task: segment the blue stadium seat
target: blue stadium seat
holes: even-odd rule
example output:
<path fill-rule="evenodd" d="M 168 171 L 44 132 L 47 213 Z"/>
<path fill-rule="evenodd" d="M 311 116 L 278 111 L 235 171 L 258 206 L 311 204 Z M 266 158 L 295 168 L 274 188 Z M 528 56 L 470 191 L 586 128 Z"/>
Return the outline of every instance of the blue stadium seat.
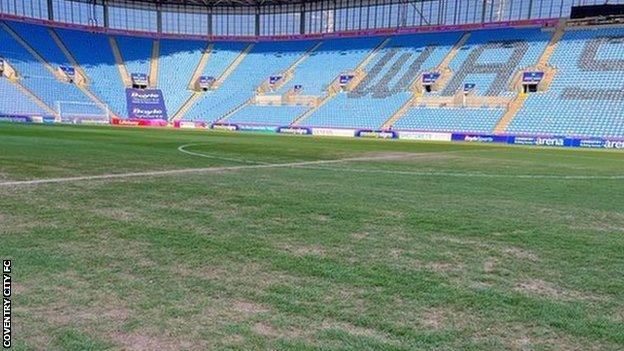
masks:
<path fill-rule="evenodd" d="M 4 29 L 0 29 L 0 55 L 10 62 L 17 72 L 23 85 L 35 94 L 53 110 L 58 111 L 59 104 L 65 102 L 70 103 L 87 104 L 91 103 L 90 99 L 79 90 L 75 85 L 59 81 L 44 65 Z M 38 44 L 32 47 L 51 64 L 53 69 L 58 68 L 57 62 L 64 62 L 58 50 L 51 48 L 54 44 L 44 27 L 30 25 L 31 32 L 22 33 L 23 37 Z"/>
<path fill-rule="evenodd" d="M 176 40 L 161 40 L 160 45 L 158 88 L 162 90 L 169 116 L 173 116 L 181 107 L 184 102 L 190 97 L 192 93 L 188 88 L 192 76 L 200 60 L 202 53 L 206 46 L 206 42 L 198 41 Z"/>
<path fill-rule="evenodd" d="M 569 28 L 559 43 L 549 62 L 557 71 L 548 91 L 530 94 L 507 128 L 507 133 L 578 136 L 624 137 L 624 27 L 602 27 L 589 29 Z M 302 95 L 324 96 L 330 83 L 342 72 L 354 69 L 385 37 L 363 37 L 359 38 L 301 41 L 257 41 L 249 53 L 216 90 L 204 93 L 188 111 L 185 119 L 213 122 L 228 116 L 227 121 L 235 123 L 277 125 L 287 125 L 309 110 L 308 106 L 249 104 L 227 115 L 253 97 L 256 89 L 271 75 L 283 72 L 313 46 L 321 44 L 296 67 L 290 80 L 271 94 L 283 94 L 297 85 L 303 86 Z M 409 88 L 422 72 L 436 68 L 464 32 L 394 35 L 363 69 L 364 78 L 353 91 L 340 93 L 330 98 L 299 124 L 306 126 L 378 129 L 414 96 Z M 442 89 L 425 95 L 451 97 L 467 83 L 475 84 L 474 94 L 480 96 L 513 98 L 519 93 L 511 90 L 510 82 L 516 72 L 536 64 L 554 33 L 538 28 L 475 30 L 448 65 L 454 74 Z M 106 34 L 64 29 L 55 29 L 87 75 L 90 89 L 119 116 L 126 116 L 125 90 Z M 16 69 L 22 84 L 53 109 L 62 101 L 76 102 L 71 113 L 82 114 L 95 113 L 92 101 L 74 85 L 62 82 L 5 30 L 0 29 L 0 55 Z M 491 133 L 505 112 L 504 108 L 463 108 L 413 106 L 393 125 L 394 129 Z M 162 89 L 169 115 L 174 115 L 191 95 L 188 86 L 207 43 L 202 41 L 163 39 L 160 46 L 158 88 Z M 7 25 L 25 40 L 54 69 L 70 61 L 54 42 L 47 27 L 10 21 L 5 21 Z M 118 44 L 129 73 L 149 73 L 153 39 L 117 35 Z M 213 49 L 201 75 L 219 78 L 250 43 L 225 41 L 213 43 Z M 4 78 L 0 80 L 0 114 L 43 114 L 42 110 L 11 82 Z"/>
<path fill-rule="evenodd" d="M 551 59 L 550 63 L 558 70 L 548 92 L 532 94 L 507 129 L 508 133 L 608 137 L 624 137 L 624 28 L 605 28 L 586 30 L 570 30 L 564 35 Z"/>
<path fill-rule="evenodd" d="M 113 113 L 119 116 L 123 117 L 127 116 L 125 90 L 125 86 L 122 81 L 107 36 L 103 34 L 64 29 L 56 29 L 57 32 L 65 44 L 74 56 L 77 61 L 84 70 L 90 80 L 90 89 L 105 102 L 106 102 Z"/>

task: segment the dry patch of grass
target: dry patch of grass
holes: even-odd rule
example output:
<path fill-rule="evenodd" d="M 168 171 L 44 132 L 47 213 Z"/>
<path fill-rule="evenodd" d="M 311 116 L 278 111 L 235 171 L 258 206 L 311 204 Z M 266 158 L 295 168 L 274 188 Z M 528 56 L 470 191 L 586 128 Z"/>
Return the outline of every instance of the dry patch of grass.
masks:
<path fill-rule="evenodd" d="M 139 220 L 142 216 L 136 208 L 112 207 L 94 207 L 89 210 L 96 215 L 109 219 L 117 221 L 121 221 L 128 222 L 135 221 Z"/>
<path fill-rule="evenodd" d="M 514 290 L 527 295 L 539 296 L 557 300 L 596 300 L 600 298 L 594 296 L 582 293 L 581 292 L 557 286 L 555 284 L 539 279 L 529 279 L 518 282 Z"/>
<path fill-rule="evenodd" d="M 426 311 L 422 314 L 421 318 L 421 322 L 423 326 L 429 329 L 438 330 L 442 329 L 446 326 L 445 321 L 447 312 L 445 309 L 437 308 Z"/>
<path fill-rule="evenodd" d="M 605 345 L 588 340 L 575 338 L 574 341 L 568 335 L 556 333 L 537 328 L 527 328 L 523 326 L 499 324 L 490 326 L 473 334 L 472 339 L 474 342 L 485 345 L 489 345 L 496 344 L 501 345 L 501 349 L 515 351 L 549 350 L 566 351 L 590 351 L 605 350 Z"/>
<path fill-rule="evenodd" d="M 512 257 L 521 260 L 525 261 L 524 260 L 533 262 L 537 262 L 539 261 L 539 257 L 534 253 L 528 250 L 512 246 L 513 247 L 506 247 L 502 248 L 502 252 Z"/>
<path fill-rule="evenodd" d="M 483 271 L 486 273 L 492 273 L 495 271 L 497 262 L 496 261 L 495 259 L 490 257 L 483 263 Z"/>
<path fill-rule="evenodd" d="M 30 282 L 19 286 L 16 296 L 24 296 L 31 297 L 26 301 L 37 301 L 22 305 L 17 305 L 15 310 L 16 316 L 21 319 L 31 320 L 31 328 L 27 331 L 20 330 L 21 324 L 16 323 L 16 333 L 32 334 L 33 347 L 40 349 L 46 349 L 53 340 L 55 332 L 68 328 L 76 330 L 82 330 L 89 334 L 108 337 L 107 333 L 115 334 L 121 324 L 133 316 L 133 310 L 114 294 L 96 289 L 86 280 L 73 271 L 68 271 L 51 278 L 61 284 L 41 290 L 37 282 Z"/>
<path fill-rule="evenodd" d="M 192 341 L 173 336 L 164 335 L 161 333 L 151 333 L 140 331 L 139 332 L 125 333 L 109 333 L 106 335 L 107 339 L 112 341 L 123 350 L 161 351 L 192 350 L 202 350 L 203 348 L 202 344 L 197 340 Z"/>
<path fill-rule="evenodd" d="M 319 327 L 320 330 L 337 330 L 345 332 L 354 336 L 372 338 L 384 343 L 391 344 L 396 344 L 395 340 L 393 340 L 392 336 L 384 332 L 374 329 L 355 325 L 351 323 L 340 321 L 335 321 L 327 320 L 323 321 Z"/>
<path fill-rule="evenodd" d="M 235 300 L 232 305 L 233 310 L 239 313 L 246 315 L 251 315 L 259 313 L 266 313 L 271 310 L 267 307 L 257 303 L 245 300 Z"/>
<path fill-rule="evenodd" d="M 280 248 L 285 251 L 293 254 L 296 256 L 325 256 L 325 250 L 323 246 L 319 245 L 305 245 L 301 244 L 293 245 L 288 244 L 284 245 L 281 245 Z"/>

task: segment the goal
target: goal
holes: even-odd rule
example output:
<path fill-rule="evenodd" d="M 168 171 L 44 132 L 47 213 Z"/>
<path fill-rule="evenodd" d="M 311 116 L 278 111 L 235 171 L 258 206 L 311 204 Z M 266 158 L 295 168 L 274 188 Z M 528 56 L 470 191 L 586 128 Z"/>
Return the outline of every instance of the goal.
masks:
<path fill-rule="evenodd" d="M 62 122 L 65 123 L 80 124 L 84 123 L 101 124 L 106 124 L 110 123 L 110 113 L 107 108 L 103 108 L 97 104 L 88 102 L 64 101 L 57 101 L 57 109 Z"/>

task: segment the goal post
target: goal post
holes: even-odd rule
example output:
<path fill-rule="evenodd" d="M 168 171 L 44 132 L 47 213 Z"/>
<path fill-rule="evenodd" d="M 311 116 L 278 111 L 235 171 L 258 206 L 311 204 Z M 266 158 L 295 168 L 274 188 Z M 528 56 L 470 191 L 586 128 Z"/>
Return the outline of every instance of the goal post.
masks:
<path fill-rule="evenodd" d="M 75 101 L 57 101 L 57 109 L 62 123 L 83 124 L 81 123 L 102 124 L 106 124 L 110 123 L 110 111 L 106 108 L 104 108 L 95 103 Z"/>

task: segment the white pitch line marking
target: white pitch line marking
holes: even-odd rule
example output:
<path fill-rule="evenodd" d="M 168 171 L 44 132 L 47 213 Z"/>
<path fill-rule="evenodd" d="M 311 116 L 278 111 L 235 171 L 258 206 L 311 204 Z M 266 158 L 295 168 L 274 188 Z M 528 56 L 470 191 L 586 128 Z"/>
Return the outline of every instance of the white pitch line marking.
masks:
<path fill-rule="evenodd" d="M 288 163 L 268 164 L 261 164 L 234 166 L 178 169 L 157 171 L 121 173 L 56 178 L 39 179 L 19 181 L 12 181 L 0 182 L 0 187 L 9 186 L 32 185 L 74 182 L 93 180 L 105 180 L 138 177 L 175 175 L 195 173 L 213 173 L 242 170 L 253 169 L 290 168 L 312 165 L 365 161 L 386 160 L 404 158 L 417 156 L 423 154 L 400 154 L 394 155 L 346 158 L 340 159 L 326 160 L 304 161 Z"/>
<path fill-rule="evenodd" d="M 515 175 L 476 173 L 429 172 L 387 170 L 344 168 L 312 167 L 316 165 L 333 164 L 349 162 L 385 160 L 424 157 L 461 152 L 461 150 L 435 153 L 405 153 L 390 155 L 348 158 L 328 160 L 303 161 L 287 163 L 279 163 L 275 164 L 267 163 L 220 167 L 191 168 L 155 171 L 121 173 L 55 178 L 0 182 L 0 187 L 62 183 L 95 180 L 106 180 L 139 177 L 175 175 L 197 173 L 214 173 L 252 169 L 290 168 L 323 170 L 327 171 L 342 172 L 375 173 L 380 173 L 401 175 L 463 177 L 500 178 L 541 179 L 570 180 L 615 180 L 624 179 L 624 175 L 598 176 L 590 176 L 542 175 L 523 174 Z M 196 144 L 188 144 L 178 147 L 179 151 L 191 155 L 240 162 L 251 163 L 255 161 L 223 158 L 189 151 L 183 148 Z"/>
<path fill-rule="evenodd" d="M 197 146 L 206 144 L 194 143 L 196 144 L 187 144 L 179 146 L 177 150 L 181 152 L 189 155 L 202 157 L 206 158 L 222 160 L 242 163 L 257 164 L 269 164 L 269 163 L 257 161 L 253 161 L 244 159 L 231 158 L 211 155 L 186 150 L 187 147 Z"/>
<path fill-rule="evenodd" d="M 506 178 L 529 179 L 544 179 L 567 180 L 617 180 L 624 179 L 624 175 L 606 175 L 602 176 L 596 175 L 561 175 L 527 174 L 497 174 L 477 173 L 455 172 L 433 172 L 411 171 L 386 170 L 370 169 L 342 168 L 319 167 L 305 166 L 293 166 L 296 168 L 331 171 L 338 172 L 371 173 L 420 176 L 460 177 L 489 178 Z"/>

